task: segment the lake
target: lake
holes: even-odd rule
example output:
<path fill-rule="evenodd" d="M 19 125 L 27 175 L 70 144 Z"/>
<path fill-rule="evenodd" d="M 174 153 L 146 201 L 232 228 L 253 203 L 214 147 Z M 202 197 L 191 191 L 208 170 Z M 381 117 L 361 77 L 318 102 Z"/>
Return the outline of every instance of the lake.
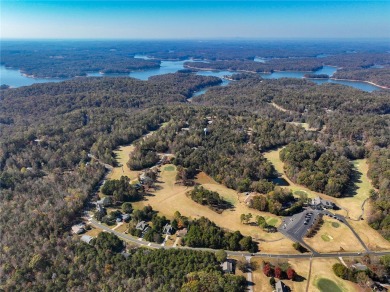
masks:
<path fill-rule="evenodd" d="M 128 76 L 142 80 L 148 80 L 148 78 L 152 76 L 170 73 L 174 73 L 185 68 L 183 64 L 192 60 L 183 60 L 181 61 L 161 61 L 161 67 L 156 69 L 143 70 L 131 72 L 130 74 L 111 74 L 105 75 L 98 72 L 91 72 L 86 75 L 88 76 L 94 77 L 109 76 Z M 6 68 L 5 66 L 0 66 L 0 84 L 6 84 L 12 87 L 17 87 L 29 85 L 36 83 L 55 82 L 59 82 L 67 79 L 39 78 L 31 78 L 21 74 L 19 70 Z M 330 83 L 335 83 L 350 86 L 364 91 L 371 92 L 380 88 L 364 82 L 358 82 L 341 80 L 323 79 L 309 79 L 317 84 Z M 286 71 L 282 71 L 278 72 L 274 72 L 269 74 L 261 73 L 259 74 L 265 79 L 292 78 L 302 78 L 308 72 Z M 224 71 L 205 71 L 201 70 L 196 73 L 197 75 L 210 76 L 214 76 L 222 78 L 226 75 L 230 75 L 238 72 Z M 332 76 L 337 69 L 336 67 L 325 66 L 321 69 L 313 73 L 320 74 L 325 74 Z M 148 57 L 144 55 L 136 55 L 137 58 L 148 59 Z M 223 79 L 222 86 L 227 85 L 230 81 Z M 195 93 L 198 95 L 203 94 L 206 90 L 202 90 Z"/>
<path fill-rule="evenodd" d="M 55 82 L 59 82 L 64 80 L 65 79 L 45 78 L 33 78 L 25 76 L 21 74 L 20 70 L 7 68 L 1 64 L 0 69 L 0 85 L 5 84 L 10 85 L 8 86 L 15 87 L 26 86 L 31 85 L 35 83 Z"/>

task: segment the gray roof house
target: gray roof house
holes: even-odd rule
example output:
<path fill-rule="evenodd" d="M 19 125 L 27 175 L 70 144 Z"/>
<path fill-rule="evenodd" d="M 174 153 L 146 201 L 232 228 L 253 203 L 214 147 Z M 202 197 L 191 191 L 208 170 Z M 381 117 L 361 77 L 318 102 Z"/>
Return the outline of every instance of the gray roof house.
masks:
<path fill-rule="evenodd" d="M 364 271 L 367 270 L 367 266 L 363 264 L 359 263 L 357 263 L 350 266 L 355 269 L 360 271 Z"/>
<path fill-rule="evenodd" d="M 287 286 L 281 281 L 280 280 L 276 282 L 275 285 L 275 291 L 278 292 L 288 292 L 289 290 Z"/>
<path fill-rule="evenodd" d="M 112 201 L 110 197 L 106 197 L 102 198 L 103 199 L 97 201 L 97 205 L 101 205 L 105 207 L 110 206 L 112 203 Z"/>
<path fill-rule="evenodd" d="M 80 234 L 84 232 L 85 232 L 85 225 L 84 223 L 80 223 L 80 224 L 75 225 L 71 227 L 73 235 L 74 234 Z"/>
<path fill-rule="evenodd" d="M 145 221 L 141 221 L 137 223 L 136 228 L 138 230 L 144 231 L 148 226 L 148 225 Z"/>
<path fill-rule="evenodd" d="M 171 235 L 173 230 L 172 226 L 171 225 L 167 223 L 163 228 L 163 234 Z"/>
<path fill-rule="evenodd" d="M 232 262 L 228 261 L 226 261 L 222 263 L 221 266 L 224 273 L 231 274 L 233 273 L 233 266 Z"/>
<path fill-rule="evenodd" d="M 312 208 L 319 209 L 325 208 L 326 209 L 334 209 L 334 205 L 335 206 L 333 202 L 326 200 L 325 200 L 318 196 L 318 197 L 312 199 L 310 203 L 310 205 Z"/>
<path fill-rule="evenodd" d="M 125 222 L 129 221 L 130 217 L 130 214 L 123 214 L 122 216 L 122 220 Z"/>
<path fill-rule="evenodd" d="M 93 238 L 93 237 L 88 235 L 84 235 L 81 237 L 81 241 L 86 242 L 84 243 L 90 244 L 90 243 Z"/>

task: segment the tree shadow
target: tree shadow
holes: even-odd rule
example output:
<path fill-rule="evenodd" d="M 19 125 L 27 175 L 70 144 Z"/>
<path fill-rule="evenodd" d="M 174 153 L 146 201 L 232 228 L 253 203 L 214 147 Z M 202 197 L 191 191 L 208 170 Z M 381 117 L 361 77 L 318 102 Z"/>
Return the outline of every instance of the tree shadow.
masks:
<path fill-rule="evenodd" d="M 272 179 L 272 181 L 275 185 L 280 186 L 287 186 L 291 185 L 282 177 L 280 176 L 274 179 Z"/>
<path fill-rule="evenodd" d="M 296 274 L 294 278 L 294 281 L 297 282 L 302 282 L 306 280 L 306 278 L 300 275 Z"/>
<path fill-rule="evenodd" d="M 362 181 L 361 179 L 363 174 L 359 171 L 357 170 L 355 166 L 354 166 L 352 170 L 352 173 L 350 183 L 348 184 L 345 192 L 345 196 L 348 197 L 352 197 L 356 195 L 357 195 L 358 186 L 355 184 L 363 182 Z"/>

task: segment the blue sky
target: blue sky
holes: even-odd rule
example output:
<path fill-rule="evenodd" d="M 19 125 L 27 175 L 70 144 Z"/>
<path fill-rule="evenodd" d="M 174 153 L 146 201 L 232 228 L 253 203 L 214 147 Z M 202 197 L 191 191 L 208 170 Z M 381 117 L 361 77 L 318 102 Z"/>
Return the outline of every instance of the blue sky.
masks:
<path fill-rule="evenodd" d="M 118 39 L 145 39 L 156 38 L 160 39 L 223 38 L 383 38 L 390 38 L 390 1 L 252 1 L 74 1 L 52 1 L 0 0 L 1 10 L 1 39 L 14 38 L 51 38 L 58 39 L 69 38 L 76 39 L 80 38 L 97 39 L 103 38 Z"/>

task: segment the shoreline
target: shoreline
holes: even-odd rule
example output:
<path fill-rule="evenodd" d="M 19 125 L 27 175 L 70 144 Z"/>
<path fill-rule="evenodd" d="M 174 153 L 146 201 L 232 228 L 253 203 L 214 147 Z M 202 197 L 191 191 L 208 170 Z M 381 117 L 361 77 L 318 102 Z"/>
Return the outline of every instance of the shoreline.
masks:
<path fill-rule="evenodd" d="M 316 72 L 314 71 L 287 71 L 275 70 L 272 72 L 259 72 L 244 70 L 233 70 L 227 69 L 221 70 L 210 68 L 198 68 L 186 65 L 184 67 L 201 71 L 213 71 L 220 72 L 218 71 L 239 72 L 243 72 L 261 74 L 271 74 L 274 72 Z M 379 88 L 388 90 L 390 87 L 383 86 L 367 80 L 360 80 L 348 79 L 336 78 L 332 77 L 333 75 L 328 78 L 313 78 L 301 77 L 305 79 L 328 80 L 328 79 L 332 80 L 356 82 L 363 82 L 374 86 Z M 330 67 L 334 67 L 339 69 L 343 67 L 332 66 L 328 66 Z"/>
<path fill-rule="evenodd" d="M 359 82 L 363 82 L 377 87 L 383 89 L 390 89 L 390 87 L 388 87 L 376 84 L 376 83 L 369 81 L 358 80 L 350 79 L 346 79 L 330 77 L 329 79 L 334 80 L 342 81 Z"/>

